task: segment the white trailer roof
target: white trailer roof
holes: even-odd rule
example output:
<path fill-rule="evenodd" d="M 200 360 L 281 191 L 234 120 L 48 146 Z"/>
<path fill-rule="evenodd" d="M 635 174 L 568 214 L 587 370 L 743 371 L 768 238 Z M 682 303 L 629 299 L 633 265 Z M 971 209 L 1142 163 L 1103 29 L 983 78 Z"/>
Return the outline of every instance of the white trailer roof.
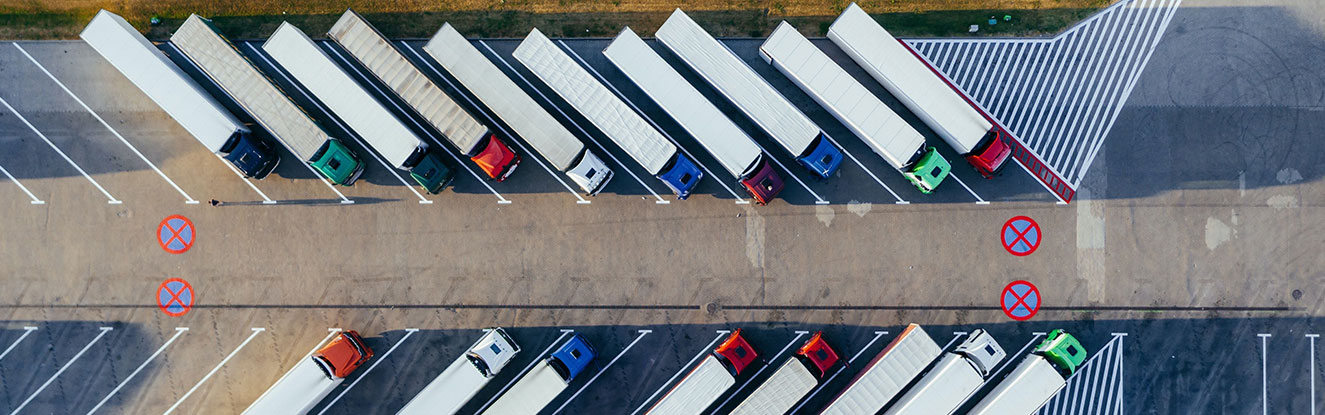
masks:
<path fill-rule="evenodd" d="M 539 31 L 535 28 L 514 51 L 513 56 L 575 108 L 606 135 L 619 145 L 651 174 L 658 174 L 677 151 L 676 147 L 570 57 Z"/>
<path fill-rule="evenodd" d="M 543 408 L 549 404 L 568 386 L 555 369 L 544 360 L 508 390 L 491 406 L 481 413 L 485 415 L 537 415 Z"/>
<path fill-rule="evenodd" d="M 140 33 L 121 17 L 102 9 L 80 34 L 81 38 L 116 68 L 195 138 L 213 152 L 220 150 L 236 131 L 247 131 L 247 128 Z"/>
<path fill-rule="evenodd" d="M 770 136 L 794 156 L 799 156 L 821 133 L 820 128 L 794 106 L 725 46 L 712 37 L 678 8 L 656 32 L 656 38 L 732 102 Z"/>
<path fill-rule="evenodd" d="M 883 415 L 923 415 L 936 414 L 945 415 L 953 412 L 974 392 L 982 385 L 983 379 L 979 373 L 964 356 L 954 353 L 947 353 L 936 366 L 932 369 L 895 404 L 886 411 Z"/>
<path fill-rule="evenodd" d="M 761 152 L 749 136 L 736 125 L 670 66 L 637 35 L 628 26 L 602 53 L 709 151 L 731 174 L 739 179 L 751 168 Z"/>
<path fill-rule="evenodd" d="M 480 123 L 415 66 L 380 33 L 363 18 L 351 10 L 347 10 L 327 34 L 352 55 L 372 73 L 411 106 L 463 153 L 470 154 L 479 143 L 488 133 L 488 128 Z"/>
<path fill-rule="evenodd" d="M 1052 397 L 1065 385 L 1066 381 L 1050 363 L 1041 356 L 1032 354 L 1028 356 L 970 411 L 968 415 L 1020 415 L 1033 413 Z"/>
<path fill-rule="evenodd" d="M 352 78 L 303 32 L 285 21 L 264 44 L 263 48 L 274 60 L 385 158 L 396 167 L 400 168 L 422 142 L 410 129 Z"/>
<path fill-rule="evenodd" d="M 874 358 L 856 377 L 820 414 L 825 415 L 872 415 L 877 413 L 931 362 L 943 351 L 918 325 L 912 324 L 906 329 Z"/>
<path fill-rule="evenodd" d="M 204 20 L 196 15 L 191 15 L 170 39 L 173 43 L 242 107 L 260 124 L 300 159 L 307 161 L 331 136 L 299 107 L 269 78 L 261 72 L 227 40 Z"/>
<path fill-rule="evenodd" d="M 276 415 L 305 414 L 330 393 L 330 392 L 345 379 L 328 377 L 315 361 L 313 357 L 305 357 L 275 383 L 247 408 L 243 411 L 243 415 Z"/>
<path fill-rule="evenodd" d="M 852 3 L 830 27 L 827 37 L 916 114 L 961 154 L 970 153 L 993 125 L 945 82 L 918 57 L 896 39 L 856 4 Z"/>
<path fill-rule="evenodd" d="M 556 120 L 451 26 L 447 22 L 423 48 L 444 68 L 511 128 L 552 164 L 562 171 L 566 171 L 584 148 L 584 144 Z"/>
<path fill-rule="evenodd" d="M 905 166 L 911 155 L 924 144 L 923 136 L 788 23 L 784 20 L 760 48 L 761 55 L 791 79 L 895 168 L 900 169 Z"/>
<path fill-rule="evenodd" d="M 654 405 L 645 414 L 650 415 L 699 415 L 728 390 L 736 381 L 718 359 L 710 354 Z"/>
<path fill-rule="evenodd" d="M 463 355 L 454 361 L 401 409 L 396 415 L 450 415 L 455 413 L 490 381 Z"/>
<path fill-rule="evenodd" d="M 733 415 L 754 415 L 785 414 L 817 385 L 817 379 L 798 359 L 790 358 L 783 364 L 766 380 L 739 405 L 729 414 Z"/>

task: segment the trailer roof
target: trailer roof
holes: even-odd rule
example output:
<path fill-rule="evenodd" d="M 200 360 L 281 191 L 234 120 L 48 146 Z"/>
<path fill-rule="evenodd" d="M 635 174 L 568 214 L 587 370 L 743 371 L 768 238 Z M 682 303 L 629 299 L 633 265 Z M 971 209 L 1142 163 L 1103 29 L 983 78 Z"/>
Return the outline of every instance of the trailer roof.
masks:
<path fill-rule="evenodd" d="M 784 20 L 760 48 L 761 54 L 803 89 L 895 168 L 902 169 L 913 153 L 924 144 L 924 137 L 909 124 Z"/>
<path fill-rule="evenodd" d="M 651 174 L 659 174 L 677 151 L 676 147 L 570 57 L 539 31 L 535 28 L 516 49 L 512 55 L 575 108 L 606 135 L 619 145 Z"/>
<path fill-rule="evenodd" d="M 218 151 L 235 132 L 247 130 L 242 123 L 211 96 L 123 18 L 105 10 L 100 10 L 79 36 L 192 135 L 212 151 Z"/>
<path fill-rule="evenodd" d="M 337 64 L 311 39 L 303 31 L 285 21 L 263 45 L 263 49 L 291 75 L 394 166 L 400 168 L 422 142 L 410 129 L 352 78 Z"/>
<path fill-rule="evenodd" d="M 817 379 L 798 359 L 789 358 L 729 414 L 732 415 L 752 415 L 783 414 L 787 412 L 817 385 Z"/>
<path fill-rule="evenodd" d="M 831 402 L 820 415 L 875 415 L 932 361 L 939 356 L 942 350 L 924 331 L 919 325 L 911 324 L 873 359 L 865 367 Z"/>
<path fill-rule="evenodd" d="M 584 144 L 519 87 L 448 23 L 444 25 L 423 48 L 429 54 L 449 73 L 546 159 L 561 171 L 569 169 L 571 164 L 584 148 Z"/>
<path fill-rule="evenodd" d="M 505 415 L 510 414 L 536 414 L 551 402 L 566 388 L 567 384 L 550 364 L 545 360 L 535 365 L 533 369 L 522 377 L 504 393 L 488 408 L 481 414 Z"/>
<path fill-rule="evenodd" d="M 171 38 L 172 42 L 261 125 L 301 160 L 307 160 L 332 137 L 301 108 L 294 103 L 272 80 L 266 76 L 205 20 L 195 14 L 190 16 Z"/>
<path fill-rule="evenodd" d="M 725 394 L 728 389 L 735 384 L 735 380 L 718 358 L 710 354 L 697 366 L 693 369 L 647 411 L 645 415 L 690 415 L 702 413 L 708 407 L 719 397 Z"/>
<path fill-rule="evenodd" d="M 739 179 L 751 168 L 761 152 L 748 135 L 736 125 L 670 66 L 637 35 L 627 26 L 603 52 L 606 57 L 710 152 L 731 174 Z"/>
<path fill-rule="evenodd" d="M 656 38 L 730 100 L 771 137 L 795 156 L 799 156 L 821 133 L 820 128 L 794 106 L 725 46 L 712 37 L 678 8 L 656 32 Z"/>
<path fill-rule="evenodd" d="M 463 153 L 470 154 L 488 132 L 488 128 L 479 122 L 414 65 L 379 32 L 368 22 L 352 10 L 347 10 L 329 31 L 328 35 L 366 67 L 371 73 L 405 101 Z"/>

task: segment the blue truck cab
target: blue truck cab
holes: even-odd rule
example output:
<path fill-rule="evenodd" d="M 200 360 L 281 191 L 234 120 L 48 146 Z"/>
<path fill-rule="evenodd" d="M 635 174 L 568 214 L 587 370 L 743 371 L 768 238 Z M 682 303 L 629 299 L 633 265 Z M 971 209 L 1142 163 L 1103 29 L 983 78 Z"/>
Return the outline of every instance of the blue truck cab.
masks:
<path fill-rule="evenodd" d="M 703 171 L 692 161 L 678 150 L 670 162 L 664 166 L 661 172 L 655 176 L 661 180 L 676 194 L 678 198 L 683 200 L 688 198 L 694 188 L 703 176 Z"/>
<path fill-rule="evenodd" d="M 256 136 L 247 130 L 240 130 L 234 132 L 218 152 L 226 160 L 232 164 L 247 177 L 257 179 L 263 179 L 272 172 L 279 163 L 280 158 L 275 148 L 271 143 Z"/>
<path fill-rule="evenodd" d="M 574 334 L 565 344 L 555 351 L 547 358 L 547 362 L 560 376 L 568 385 L 577 376 L 585 370 L 596 356 L 596 352 L 590 344 L 580 334 Z"/>
<path fill-rule="evenodd" d="M 834 145 L 827 138 L 826 134 L 821 132 L 807 148 L 806 152 L 796 159 L 801 165 L 813 172 L 821 178 L 826 179 L 830 177 L 838 170 L 842 163 L 844 157 L 842 151 Z"/>

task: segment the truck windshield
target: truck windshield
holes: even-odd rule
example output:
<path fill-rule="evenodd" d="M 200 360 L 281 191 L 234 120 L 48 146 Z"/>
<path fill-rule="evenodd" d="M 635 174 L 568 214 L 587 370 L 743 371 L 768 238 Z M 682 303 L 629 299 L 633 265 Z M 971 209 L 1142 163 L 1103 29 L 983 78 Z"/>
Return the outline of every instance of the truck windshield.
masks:
<path fill-rule="evenodd" d="M 563 381 L 569 381 L 571 375 L 570 374 L 569 370 L 565 365 L 565 364 L 558 359 L 547 359 L 548 365 L 560 376 Z"/>
<path fill-rule="evenodd" d="M 488 365 L 484 362 L 477 356 L 471 353 L 467 353 L 466 357 L 476 368 L 481 373 L 486 377 L 490 377 L 491 375 L 489 372 Z"/>
<path fill-rule="evenodd" d="M 323 373 L 328 379 L 335 379 L 334 373 L 334 369 L 330 363 L 327 359 L 321 356 L 313 356 L 312 359 L 316 363 Z"/>

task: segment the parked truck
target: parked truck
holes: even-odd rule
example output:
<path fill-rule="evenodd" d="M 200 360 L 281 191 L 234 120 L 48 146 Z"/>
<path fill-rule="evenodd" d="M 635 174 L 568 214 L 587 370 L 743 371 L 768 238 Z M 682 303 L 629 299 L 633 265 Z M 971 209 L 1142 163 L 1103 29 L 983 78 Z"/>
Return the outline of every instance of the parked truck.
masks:
<path fill-rule="evenodd" d="M 970 333 L 969 338 L 951 352 L 945 353 L 939 362 L 932 368 L 894 404 L 883 415 L 949 415 L 958 409 L 972 394 L 978 390 L 992 373 L 995 367 L 1007 355 L 994 338 L 981 328 Z"/>
<path fill-rule="evenodd" d="M 761 205 L 766 204 L 784 188 L 784 182 L 762 151 L 745 132 L 738 127 L 670 66 L 628 27 L 602 52 L 606 57 L 715 157 L 726 170 L 736 177 L 741 187 Z"/>
<path fill-rule="evenodd" d="M 513 359 L 521 350 L 502 328 L 495 328 L 488 332 L 470 347 L 465 354 L 455 360 L 440 374 L 426 386 L 399 411 L 396 415 L 451 415 L 456 413 Z"/>
<path fill-rule="evenodd" d="M 373 356 L 373 351 L 363 343 L 363 340 L 357 332 L 352 330 L 341 332 L 330 342 L 312 355 L 302 359 L 244 411 L 244 415 L 302 415 L 307 413 L 358 368 Z"/>
<path fill-rule="evenodd" d="M 597 195 L 613 177 L 613 171 L 578 139 L 500 70 L 466 39 L 448 23 L 444 25 L 423 48 L 430 55 L 466 89 L 556 168 L 566 174 L 586 195 Z"/>
<path fill-rule="evenodd" d="M 1046 339 L 1035 348 L 1032 352 L 967 414 L 972 415 L 1029 415 L 1035 412 L 1065 386 L 1067 380 L 1086 361 L 1087 353 L 1078 340 L 1059 328 L 1049 333 Z"/>
<path fill-rule="evenodd" d="M 657 402 L 647 411 L 645 415 L 700 415 L 735 384 L 737 376 L 757 359 L 756 352 L 741 335 L 741 330 L 737 329 L 720 345 L 675 385 Z"/>
<path fill-rule="evenodd" d="M 760 47 L 760 55 L 832 114 L 923 193 L 931 193 L 949 173 L 951 166 L 935 149 L 927 145 L 922 135 L 788 23 L 783 21 Z"/>
<path fill-rule="evenodd" d="M 686 199 L 703 175 L 703 171 L 671 142 L 623 102 L 537 29 L 534 29 L 516 49 L 513 56 L 572 106 L 649 172 L 662 181 L 681 199 Z"/>
<path fill-rule="evenodd" d="M 445 164 L 429 146 L 339 66 L 310 37 L 294 26 L 285 21 L 263 45 L 263 49 L 295 79 L 396 168 L 409 172 L 410 176 L 430 193 L 437 194 L 454 178 L 454 170 Z"/>
<path fill-rule="evenodd" d="M 905 43 L 895 38 L 856 4 L 852 3 L 829 28 L 827 37 L 877 81 L 904 104 L 971 164 L 983 177 L 990 178 L 1000 170 L 1011 153 L 1011 147 L 1003 141 L 1000 130 L 949 82 Z"/>
<path fill-rule="evenodd" d="M 522 377 L 481 414 L 488 415 L 536 415 L 566 389 L 573 380 L 587 368 L 596 356 L 595 350 L 580 334 L 574 334 L 559 348 L 537 364 L 533 369 Z"/>
<path fill-rule="evenodd" d="M 942 353 L 942 348 L 933 341 L 918 324 L 910 324 L 907 328 L 866 365 L 828 405 L 820 414 L 825 415 L 875 415 L 923 370 Z"/>
<path fill-rule="evenodd" d="M 822 337 L 822 331 L 813 335 L 793 356 L 787 360 L 753 392 L 729 414 L 734 415 L 773 415 L 784 414 L 791 410 L 796 403 L 802 399 L 824 380 L 830 369 L 838 366 L 840 358 Z"/>
<path fill-rule="evenodd" d="M 462 153 L 466 155 L 490 177 L 502 182 L 511 175 L 522 159 L 509 145 L 494 132 L 479 122 L 414 65 L 384 36 L 363 18 L 352 10 L 347 10 L 328 32 L 329 37 L 335 41 L 361 64 L 374 76 L 405 102 Z"/>
<path fill-rule="evenodd" d="M 141 34 L 120 16 L 102 9 L 81 32 L 80 37 L 194 137 L 208 149 L 233 165 L 245 176 L 257 179 L 265 178 L 279 164 L 279 155 L 270 142 L 252 134 L 250 130 Z"/>
<path fill-rule="evenodd" d="M 364 165 L 354 153 L 338 139 L 333 137 L 296 104 L 268 77 L 263 73 L 207 20 L 192 14 L 171 37 L 171 42 L 223 90 L 259 124 L 296 156 L 303 160 L 333 183 L 348 186 L 353 184 L 362 174 Z"/>
<path fill-rule="evenodd" d="M 678 8 L 655 33 L 656 38 L 732 103 L 803 166 L 821 178 L 828 178 L 836 172 L 843 160 L 843 154 L 822 130 L 724 45 L 714 38 Z"/>

